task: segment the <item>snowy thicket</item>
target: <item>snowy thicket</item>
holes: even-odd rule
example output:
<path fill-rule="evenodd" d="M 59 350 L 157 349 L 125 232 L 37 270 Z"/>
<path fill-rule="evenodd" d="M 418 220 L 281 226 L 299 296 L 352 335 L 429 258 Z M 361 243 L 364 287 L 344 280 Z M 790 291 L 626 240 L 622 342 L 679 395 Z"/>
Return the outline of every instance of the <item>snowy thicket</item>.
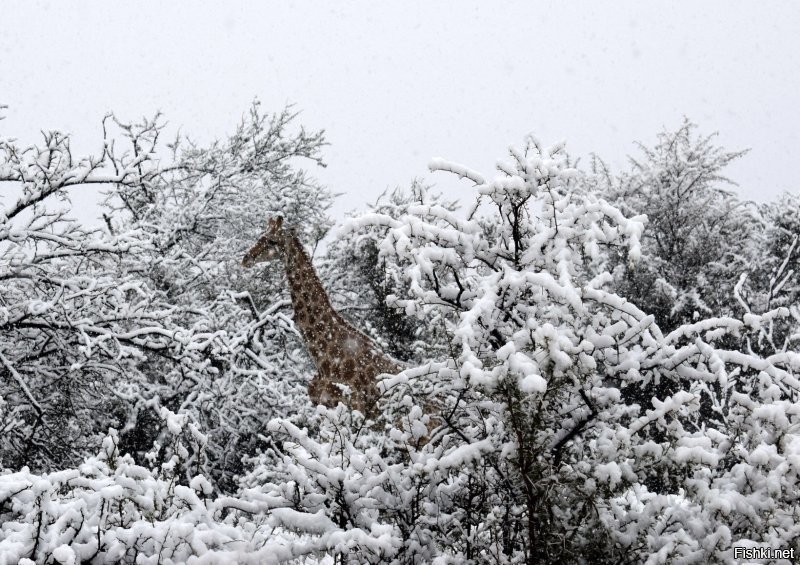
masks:
<path fill-rule="evenodd" d="M 5 467 L 29 465 L 39 468 L 68 466 L 79 462 L 101 433 L 125 420 L 126 405 L 139 399 L 150 384 L 142 369 L 144 359 L 158 360 L 164 368 L 198 361 L 214 337 L 204 332 L 178 332 L 174 322 L 175 308 L 138 276 L 123 271 L 119 264 L 148 244 L 138 230 L 120 230 L 112 234 L 104 230 L 86 228 L 70 217 L 68 190 L 103 184 L 126 186 L 146 183 L 158 172 L 146 147 L 136 155 L 114 156 L 112 143 L 107 139 L 100 156 L 78 159 L 72 155 L 68 137 L 57 132 L 44 133 L 42 145 L 22 147 L 10 139 L 0 139 L 0 180 L 5 192 L 0 217 L 0 262 L 0 325 L 0 460 Z"/>
<path fill-rule="evenodd" d="M 800 332 L 800 194 L 782 194 L 777 201 L 763 205 L 761 212 L 767 228 L 758 237 L 754 261 L 750 269 L 739 276 L 736 298 L 744 311 L 760 313 L 780 307 L 788 309 L 790 316 L 772 324 L 768 332 L 753 347 L 769 353 L 797 346 L 797 336 Z"/>
<path fill-rule="evenodd" d="M 368 443 L 349 432 L 353 425 L 330 418 L 331 434 L 323 443 L 288 422 L 277 424 L 290 445 L 283 476 L 261 473 L 261 491 L 274 497 L 291 490 L 295 507 L 311 515 L 322 511 L 336 524 L 360 536 L 372 525 L 372 539 L 357 544 L 361 561 L 607 562 L 682 559 L 688 562 L 733 561 L 733 545 L 787 546 L 797 541 L 798 351 L 790 345 L 763 358 L 748 345 L 769 338 L 773 326 L 792 315 L 785 307 L 758 315 L 706 318 L 664 334 L 652 316 L 614 292 L 613 267 L 621 254 L 634 266 L 641 258 L 645 217 L 628 218 L 586 187 L 557 146 L 547 150 L 532 140 L 523 150 L 512 150 L 512 161 L 499 164 L 500 176 L 489 181 L 463 166 L 436 160 L 431 168 L 453 172 L 476 183 L 479 199 L 466 220 L 432 201 L 409 206 L 402 217 L 370 212 L 350 222 L 352 228 L 383 226 L 387 233 L 380 246 L 383 258 L 405 267 L 407 294 L 389 299 L 430 324 L 447 324 L 456 353 L 450 363 L 424 366 L 384 381 L 387 435 Z M 395 537 L 375 547 L 390 527 Z"/>
<path fill-rule="evenodd" d="M 394 298 L 404 285 L 404 263 L 380 255 L 379 245 L 384 233 L 378 225 L 358 231 L 338 230 L 336 239 L 330 243 L 320 269 L 321 275 L 326 282 L 334 307 L 356 326 L 364 331 L 394 358 L 412 363 L 448 356 L 449 346 L 446 328 L 441 324 L 433 325 L 407 315 L 395 305 Z M 426 201 L 433 201 L 452 212 L 457 209 L 457 203 L 444 201 L 418 181 L 414 181 L 408 191 L 398 188 L 388 194 L 384 193 L 369 209 L 373 212 L 398 218 L 407 214 L 408 208 Z"/>
<path fill-rule="evenodd" d="M 597 162 L 591 175 L 578 170 L 560 144 L 548 148 L 532 138 L 510 152 L 493 178 L 439 158 L 429 166 L 473 183 L 475 198 L 464 214 L 417 184 L 348 219 L 321 268 L 338 304 L 357 307 L 350 316 L 386 346 L 404 349 L 409 369 L 384 378 L 381 417 L 373 422 L 343 407 L 310 409 L 303 389 L 312 370 L 299 348 L 278 269 L 244 273 L 236 263 L 270 211 L 303 221 L 305 242 L 312 244 L 325 232 L 330 194 L 294 167 L 297 157 L 319 162 L 320 134 L 290 133 L 291 114 L 263 117 L 255 107 L 230 139 L 205 148 L 176 143 L 170 159 L 156 160 L 157 121 L 121 128 L 130 149 L 123 157 L 109 141 L 100 159 L 71 163 L 66 138 L 54 134 L 58 151 L 3 144 L 2 179 L 22 185 L 24 214 L 6 206 L 3 266 L 5 303 L 0 381 L 0 448 L 0 563 L 168 562 L 551 563 L 733 563 L 734 546 L 800 548 L 800 384 L 797 197 L 759 208 L 745 206 L 717 186 L 724 166 L 735 156 L 694 135 L 691 123 L 663 136 L 630 171 L 616 176 Z M 90 232 L 37 203 L 75 183 L 110 182 L 108 230 Z M 55 429 L 67 439 L 51 443 L 45 429 Z"/>
<path fill-rule="evenodd" d="M 288 294 L 284 286 L 282 268 L 246 271 L 239 266 L 245 251 L 261 234 L 269 216 L 279 213 L 298 226 L 302 240 L 315 244 L 330 226 L 326 214 L 332 195 L 298 166 L 298 159 L 322 166 L 320 151 L 325 142 L 321 132 L 311 133 L 292 126 L 296 115 L 287 110 L 272 116 L 263 114 L 256 102 L 229 139 L 204 147 L 179 139 L 170 144 L 172 167 L 145 184 L 119 185 L 109 192 L 108 204 L 113 225 L 139 230 L 149 244 L 143 252 L 127 256 L 124 269 L 141 277 L 178 309 L 177 321 L 188 333 L 207 332 L 216 338 L 203 367 L 182 366 L 168 374 L 161 366 L 151 365 L 151 380 L 167 384 L 168 407 L 190 414 L 209 436 L 206 472 L 213 482 L 228 492 L 236 489 L 234 476 L 242 471 L 241 460 L 265 445 L 259 437 L 272 417 L 286 414 L 286 407 L 307 411 L 305 386 L 310 369 L 289 316 Z M 143 411 L 127 424 L 132 434 L 122 434 L 123 448 L 147 451 L 159 430 L 153 410 Z M 155 122 L 127 130 L 136 148 L 159 135 L 162 126 Z"/>
<path fill-rule="evenodd" d="M 695 124 L 686 119 L 678 130 L 659 134 L 657 144 L 651 149 L 639 143 L 642 157 L 630 159 L 631 171 L 614 176 L 600 159 L 595 158 L 593 164 L 596 175 L 589 181 L 598 186 L 604 197 L 627 215 L 647 214 L 649 227 L 643 236 L 644 257 L 632 269 L 622 257 L 617 272 L 617 292 L 636 302 L 648 305 L 648 313 L 653 314 L 662 329 L 671 331 L 682 324 L 702 318 L 740 313 L 733 291 L 739 275 L 746 272 L 755 259 L 755 239 L 762 229 L 754 206 L 738 199 L 735 193 L 721 186 L 732 183 L 723 174 L 726 166 L 746 152 L 728 152 L 713 144 L 714 136 L 697 136 Z"/>
<path fill-rule="evenodd" d="M 2 291 L 0 363 L 0 462 L 10 468 L 52 469 L 76 464 L 95 450 L 110 426 L 120 430 L 121 449 L 141 458 L 164 433 L 158 414 L 162 406 L 188 414 L 210 435 L 203 463 L 208 478 L 223 489 L 236 490 L 234 476 L 242 470 L 241 460 L 266 445 L 259 435 L 271 417 L 286 414 L 285 407 L 308 412 L 304 386 L 310 368 L 290 319 L 287 296 L 278 270 L 249 274 L 239 267 L 240 256 L 262 230 L 268 216 L 277 212 L 295 220 L 304 219 L 304 239 L 316 242 L 327 228 L 331 195 L 297 166 L 299 158 L 321 164 L 322 134 L 294 128 L 292 112 L 263 116 L 256 103 L 231 138 L 204 148 L 179 138 L 163 146 L 160 140 L 164 127 L 159 118 L 128 125 L 110 117 L 104 121 L 105 138 L 100 156 L 78 159 L 71 154 L 68 135 L 45 132 L 43 146 L 21 147 L 11 138 L 0 141 L 0 180 L 6 188 L 2 222 Z M 69 191 L 100 186 L 107 192 L 104 228 L 85 228 L 69 216 Z"/>

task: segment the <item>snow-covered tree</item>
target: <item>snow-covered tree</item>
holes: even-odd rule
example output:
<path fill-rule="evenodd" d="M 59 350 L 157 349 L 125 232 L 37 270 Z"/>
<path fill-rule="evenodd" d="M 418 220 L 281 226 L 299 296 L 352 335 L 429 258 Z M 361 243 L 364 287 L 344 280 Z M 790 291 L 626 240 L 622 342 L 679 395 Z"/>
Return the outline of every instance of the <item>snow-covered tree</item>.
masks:
<path fill-rule="evenodd" d="M 357 553 L 364 562 L 639 562 L 733 562 L 733 546 L 787 547 L 797 543 L 798 429 L 798 354 L 796 348 L 763 358 L 746 346 L 789 312 L 783 308 L 738 319 L 727 317 L 705 318 L 663 334 L 654 318 L 614 291 L 613 267 L 621 251 L 630 262 L 640 258 L 645 217 L 630 218 L 583 186 L 583 176 L 570 165 L 560 145 L 548 149 L 531 139 L 522 151 L 512 150 L 510 162 L 499 163 L 500 176 L 489 181 L 466 167 L 435 159 L 432 169 L 450 171 L 475 182 L 479 198 L 465 220 L 438 204 L 421 202 L 400 218 L 371 212 L 349 222 L 353 229 L 384 227 L 381 257 L 405 267 L 407 293 L 395 301 L 411 315 L 445 320 L 457 355 L 449 361 L 408 370 L 384 381 L 386 434 L 377 446 L 349 415 L 326 412 L 321 441 L 286 420 L 271 425 L 286 440 L 283 466 L 260 472 L 257 493 L 282 502 L 307 517 L 325 515 L 335 527 L 314 531 L 297 518 L 294 529 L 321 542 L 338 531 L 349 544 L 326 546 L 333 554 Z M 669 381 L 673 384 L 644 399 L 623 390 Z"/>
<path fill-rule="evenodd" d="M 202 457 L 193 451 L 190 463 L 202 460 L 204 473 L 214 482 L 232 491 L 244 456 L 255 454 L 260 432 L 272 417 L 309 408 L 304 388 L 310 365 L 298 342 L 278 275 L 249 275 L 238 266 L 244 251 L 262 230 L 269 213 L 279 212 L 303 225 L 303 239 L 317 242 L 327 229 L 331 195 L 297 166 L 300 158 L 319 164 L 323 135 L 292 127 L 295 115 L 289 111 L 265 116 L 255 104 L 230 139 L 201 148 L 180 138 L 162 147 L 163 125 L 159 117 L 130 125 L 109 116 L 104 122 L 104 142 L 101 156 L 77 159 L 70 153 L 69 136 L 56 132 L 44 134 L 44 146 L 22 147 L 7 138 L 0 145 L 0 180 L 7 188 L 2 231 L 3 272 L 2 341 L 0 348 L 0 459 L 5 466 L 47 469 L 79 462 L 94 449 L 109 426 L 120 430 L 121 448 L 139 460 L 164 432 L 158 414 L 162 407 L 188 414 L 206 429 L 210 439 Z M 87 229 L 70 217 L 69 191 L 99 187 L 108 192 L 104 229 Z"/>
<path fill-rule="evenodd" d="M 148 282 L 180 309 L 179 321 L 183 327 L 220 335 L 220 343 L 210 359 L 209 369 L 200 379 L 181 370 L 168 373 L 156 363 L 150 366 L 151 379 L 169 383 L 174 400 L 168 407 L 192 414 L 209 436 L 205 473 L 227 490 L 235 490 L 235 476 L 242 471 L 241 460 L 264 445 L 259 438 L 270 418 L 308 408 L 304 387 L 311 369 L 288 313 L 288 302 L 281 269 L 244 271 L 240 264 L 245 251 L 263 232 L 267 218 L 278 212 L 298 227 L 303 240 L 315 245 L 331 225 L 326 213 L 333 195 L 309 176 L 301 166 L 306 163 L 322 165 L 323 133 L 293 127 L 296 114 L 287 109 L 274 115 L 264 114 L 256 101 L 230 138 L 204 147 L 179 139 L 169 145 L 174 166 L 148 183 L 116 186 L 107 199 L 109 221 L 114 229 L 139 230 L 150 244 L 144 252 L 129 256 L 125 268 Z M 142 409 L 122 436 L 122 449 L 145 452 L 159 431 L 156 412 Z M 154 123 L 144 125 L 157 134 L 161 127 Z"/>
<path fill-rule="evenodd" d="M 145 134 L 134 139 L 141 144 L 136 152 L 114 153 L 113 141 L 107 136 L 100 156 L 77 158 L 72 153 L 68 136 L 58 132 L 44 132 L 41 145 L 22 146 L 10 138 L 0 138 L 0 184 L 4 189 L 4 200 L 0 215 L 0 296 L 0 460 L 4 466 L 50 468 L 79 462 L 111 425 L 124 427 L 130 406 L 151 387 L 140 366 L 146 358 L 165 367 L 200 366 L 216 336 L 200 331 L 178 332 L 175 307 L 135 275 L 121 272 L 121 261 L 149 245 L 139 230 L 120 230 L 112 235 L 104 230 L 84 227 L 70 215 L 69 190 L 87 190 L 100 185 L 135 186 L 149 183 L 162 172 L 153 157 L 151 139 Z"/>
<path fill-rule="evenodd" d="M 668 331 L 699 318 L 740 313 L 733 291 L 740 274 L 748 270 L 752 259 L 751 250 L 761 228 L 756 207 L 739 200 L 734 192 L 724 188 L 724 184 L 734 184 L 723 175 L 725 167 L 746 152 L 729 152 L 714 144 L 715 135 L 698 136 L 695 123 L 686 120 L 676 131 L 665 131 L 659 134 L 657 143 L 651 148 L 639 143 L 642 157 L 630 158 L 631 170 L 614 176 L 600 159 L 594 158 L 594 180 L 604 198 L 628 215 L 643 214 L 649 218 L 642 239 L 642 260 L 630 263 L 623 254 L 619 259 L 618 292 L 654 316 L 660 327 Z"/>
<path fill-rule="evenodd" d="M 757 342 L 751 344 L 756 350 L 771 353 L 797 347 L 797 342 L 800 338 L 800 254 L 800 195 L 784 193 L 774 202 L 770 202 L 760 207 L 765 228 L 758 239 L 754 252 L 755 258 L 749 270 L 741 275 L 737 285 L 737 298 L 742 311 L 749 313 L 763 313 L 779 307 L 787 308 L 791 315 L 779 320 L 774 320 Z"/>
<path fill-rule="evenodd" d="M 383 237 L 382 229 L 376 227 L 359 231 L 345 230 L 329 243 L 321 268 L 322 276 L 329 282 L 332 301 L 337 310 L 370 335 L 388 353 L 397 359 L 411 362 L 439 358 L 448 353 L 448 342 L 443 324 L 424 323 L 414 317 L 407 316 L 404 311 L 392 303 L 404 285 L 403 265 L 387 261 L 379 252 L 379 244 Z M 458 206 L 453 202 L 446 202 L 419 181 L 414 181 L 408 190 L 396 189 L 389 194 L 384 193 L 370 208 L 371 212 L 398 218 L 405 216 L 409 208 L 430 201 L 453 212 Z"/>

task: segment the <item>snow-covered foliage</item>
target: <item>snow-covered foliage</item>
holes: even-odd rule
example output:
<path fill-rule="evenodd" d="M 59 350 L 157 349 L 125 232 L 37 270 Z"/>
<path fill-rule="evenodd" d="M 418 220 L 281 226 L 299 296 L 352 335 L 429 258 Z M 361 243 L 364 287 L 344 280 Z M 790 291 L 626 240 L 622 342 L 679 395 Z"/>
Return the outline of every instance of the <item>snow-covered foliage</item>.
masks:
<path fill-rule="evenodd" d="M 614 279 L 609 270 L 621 252 L 631 263 L 639 260 L 645 217 L 628 218 L 583 185 L 583 176 L 571 167 L 560 146 L 546 149 L 531 139 L 523 150 L 511 150 L 511 161 L 498 164 L 500 175 L 489 181 L 468 168 L 437 159 L 431 168 L 450 171 L 475 182 L 479 196 L 466 221 L 438 205 L 422 202 L 400 218 L 372 212 L 350 222 L 352 227 L 385 226 L 382 255 L 406 264 L 408 295 L 396 301 L 411 315 L 447 319 L 458 353 L 451 366 L 415 379 L 408 372 L 384 383 L 389 392 L 386 408 L 389 422 L 407 422 L 405 433 L 389 432 L 404 448 L 406 485 L 426 485 L 422 497 L 409 490 L 409 500 L 425 499 L 422 510 L 410 509 L 420 525 L 429 520 L 442 527 L 424 539 L 435 540 L 416 555 L 421 559 L 517 561 L 616 561 L 634 556 L 652 556 L 653 561 L 681 558 L 690 562 L 731 561 L 733 544 L 784 547 L 796 542 L 797 497 L 798 355 L 796 349 L 761 358 L 746 346 L 790 313 L 785 308 L 738 319 L 710 318 L 663 334 L 653 318 L 611 290 Z M 415 406 L 424 406 L 436 415 L 427 423 L 417 422 L 423 413 Z M 652 385 L 658 395 L 643 398 L 633 391 Z"/>
<path fill-rule="evenodd" d="M 347 547 L 368 537 L 340 530 L 323 515 L 305 516 L 289 508 L 286 500 L 269 498 L 245 491 L 243 497 L 220 497 L 206 477 L 195 472 L 184 485 L 178 469 L 185 465 L 188 451 L 179 434 L 186 418 L 167 411 L 170 431 L 170 456 L 162 463 L 152 468 L 137 465 L 130 456 L 120 453 L 118 434 L 112 429 L 103 441 L 99 454 L 88 458 L 75 468 L 36 476 L 27 469 L 0 475 L 0 565 L 30 563 L 59 563 L 65 565 L 84 563 L 167 563 L 218 564 L 230 563 L 264 565 L 290 561 L 294 558 L 320 553 L 330 547 Z M 323 543 L 291 533 L 298 529 L 322 533 Z M 190 423 L 190 441 L 202 443 L 207 439 Z M 154 450 L 146 457 L 151 462 L 162 458 Z"/>
<path fill-rule="evenodd" d="M 5 190 L 0 216 L 0 328 L 0 461 L 4 466 L 47 468 L 78 463 L 110 425 L 125 425 L 127 405 L 139 398 L 150 384 L 141 369 L 145 360 L 158 360 L 162 367 L 199 364 L 215 336 L 205 331 L 178 332 L 175 307 L 134 274 L 122 272 L 120 265 L 125 257 L 137 254 L 148 243 L 139 230 L 121 230 L 110 235 L 106 230 L 85 228 L 69 216 L 69 190 L 86 189 L 96 184 L 137 185 L 148 183 L 159 171 L 147 146 L 138 153 L 114 156 L 111 142 L 107 139 L 100 157 L 77 158 L 72 155 L 68 137 L 58 132 L 46 132 L 41 145 L 25 147 L 8 138 L 0 138 L 0 185 Z"/>
<path fill-rule="evenodd" d="M 378 226 L 358 231 L 341 230 L 329 245 L 321 269 L 322 277 L 329 282 L 328 288 L 334 307 L 357 326 L 365 331 L 389 354 L 397 359 L 412 363 L 447 356 L 449 341 L 444 324 L 424 323 L 416 318 L 408 316 L 394 304 L 393 300 L 404 284 L 403 270 L 405 265 L 395 261 L 388 261 L 379 255 L 379 245 L 383 237 L 382 229 Z M 369 208 L 373 212 L 397 218 L 405 216 L 409 207 L 429 201 L 454 212 L 457 207 L 456 203 L 442 201 L 441 196 L 430 192 L 429 188 L 415 180 L 408 190 L 397 188 L 389 194 L 385 193 Z"/>
<path fill-rule="evenodd" d="M 761 209 L 765 229 L 759 238 L 754 261 L 747 273 L 741 273 L 736 289 L 736 296 L 742 309 L 748 313 L 761 313 L 780 307 L 788 309 L 790 316 L 772 321 L 757 343 L 751 344 L 756 350 L 772 353 L 792 348 L 796 350 L 800 341 L 800 194 L 782 194 L 777 201 L 764 204 Z"/>
<path fill-rule="evenodd" d="M 725 166 L 746 152 L 728 152 L 714 144 L 714 135 L 702 137 L 696 134 L 697 126 L 687 119 L 677 130 L 659 133 L 657 144 L 651 148 L 638 144 L 642 157 L 630 159 L 631 170 L 614 176 L 600 159 L 595 158 L 593 164 L 595 175 L 591 180 L 607 199 L 627 215 L 646 214 L 648 222 L 642 237 L 643 259 L 631 265 L 624 256 L 619 258 L 617 291 L 653 315 L 662 329 L 671 330 L 700 318 L 741 314 L 733 290 L 741 273 L 748 270 L 752 261 L 757 234 L 762 231 L 755 207 L 739 200 L 733 192 L 722 187 L 724 183 L 733 184 L 724 175 Z"/>
<path fill-rule="evenodd" d="M 104 122 L 105 137 L 101 156 L 76 159 L 70 151 L 69 137 L 58 132 L 44 133 L 44 146 L 21 147 L 11 139 L 0 140 L 0 181 L 6 189 L 0 236 L 3 302 L 0 311 L 0 462 L 15 469 L 25 465 L 41 470 L 76 464 L 95 449 L 110 426 L 120 430 L 120 447 L 140 460 L 162 433 L 157 412 L 163 407 L 189 414 L 210 436 L 203 470 L 212 482 L 233 492 L 242 458 L 267 445 L 258 436 L 272 416 L 310 409 L 303 389 L 310 370 L 289 314 L 289 304 L 279 270 L 248 273 L 238 266 L 244 250 L 264 228 L 268 214 L 279 212 L 301 224 L 304 240 L 314 242 L 327 230 L 331 194 L 298 168 L 298 158 L 321 164 L 322 133 L 292 132 L 295 115 L 287 111 L 267 117 L 255 104 L 230 139 L 202 148 L 179 138 L 162 148 L 163 124 L 159 117 L 129 125 L 109 116 Z M 88 229 L 69 217 L 69 191 L 101 186 L 108 193 L 104 228 Z"/>
<path fill-rule="evenodd" d="M 307 244 L 324 234 L 331 194 L 294 168 L 296 157 L 319 162 L 321 134 L 289 133 L 290 113 L 264 118 L 255 107 L 231 139 L 206 148 L 174 142 L 170 159 L 156 160 L 159 121 L 120 126 L 130 151 L 121 155 L 109 139 L 101 158 L 72 162 L 66 137 L 48 133 L 46 148 L 22 149 L 4 140 L 0 178 L 22 190 L 17 204 L 5 205 L 0 393 L 0 563 L 12 563 L 344 563 L 735 563 L 733 547 L 800 548 L 800 354 L 798 350 L 796 197 L 751 212 L 716 187 L 720 169 L 735 156 L 693 137 L 691 123 L 669 135 L 625 176 L 584 175 L 567 156 L 562 143 L 548 148 L 531 137 L 499 164 L 493 178 L 439 158 L 430 167 L 472 181 L 476 195 L 465 215 L 418 184 L 347 220 L 322 269 L 343 301 L 370 309 L 352 317 L 385 342 L 411 348 L 409 369 L 382 378 L 381 416 L 374 422 L 344 407 L 310 409 L 303 389 L 311 369 L 301 352 L 278 276 L 267 268 L 258 280 L 235 265 L 270 211 L 304 221 Z M 87 230 L 43 202 L 75 184 L 109 184 L 108 230 Z M 394 324 L 380 319 L 390 307 L 413 319 Z"/>
<path fill-rule="evenodd" d="M 325 142 L 322 133 L 292 127 L 297 115 L 287 110 L 275 115 L 265 115 L 256 102 L 231 137 L 205 148 L 179 138 L 169 145 L 174 165 L 148 183 L 115 186 L 107 199 L 112 225 L 139 230 L 150 244 L 143 252 L 128 256 L 125 268 L 148 282 L 180 309 L 179 324 L 191 331 L 211 332 L 218 338 L 208 364 L 202 371 L 184 367 L 169 373 L 153 364 L 152 380 L 168 382 L 172 401 L 168 406 L 191 414 L 209 435 L 207 476 L 224 489 L 235 491 L 235 476 L 242 471 L 241 460 L 265 445 L 259 437 L 270 418 L 286 413 L 287 408 L 304 411 L 309 407 L 304 388 L 310 369 L 290 317 L 282 268 L 243 270 L 239 264 L 245 251 L 263 232 L 267 218 L 279 212 L 297 228 L 303 240 L 314 245 L 329 228 L 326 212 L 333 196 L 298 166 L 301 160 L 323 166 L 320 151 Z M 135 434 L 122 434 L 123 447 L 145 452 L 157 432 L 152 411 L 142 410 L 138 417 L 150 427 L 129 424 Z M 156 121 L 126 130 L 135 147 L 142 146 L 141 138 L 157 138 L 162 128 Z"/>

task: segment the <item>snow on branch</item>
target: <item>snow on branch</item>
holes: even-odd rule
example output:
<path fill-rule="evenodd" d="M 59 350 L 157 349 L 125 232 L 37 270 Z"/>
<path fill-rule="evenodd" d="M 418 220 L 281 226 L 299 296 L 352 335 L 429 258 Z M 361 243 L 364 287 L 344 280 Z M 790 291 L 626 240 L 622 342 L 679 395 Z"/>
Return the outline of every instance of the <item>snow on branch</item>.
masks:
<path fill-rule="evenodd" d="M 476 171 L 455 163 L 439 158 L 434 158 L 429 162 L 428 167 L 432 172 L 441 171 L 445 171 L 453 173 L 457 175 L 461 178 L 466 178 L 472 181 L 475 185 L 480 186 L 486 184 L 486 182 L 481 174 Z"/>

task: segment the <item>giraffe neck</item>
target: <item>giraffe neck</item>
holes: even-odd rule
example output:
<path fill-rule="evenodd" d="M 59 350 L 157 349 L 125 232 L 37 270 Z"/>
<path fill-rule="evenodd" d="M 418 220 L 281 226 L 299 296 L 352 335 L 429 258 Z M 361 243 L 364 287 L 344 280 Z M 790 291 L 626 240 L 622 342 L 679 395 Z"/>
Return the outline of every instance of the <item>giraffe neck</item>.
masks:
<path fill-rule="evenodd" d="M 375 415 L 376 402 L 380 394 L 375 378 L 382 373 L 395 373 L 403 369 L 396 362 L 382 354 L 377 346 L 366 336 L 348 324 L 332 307 L 327 294 L 308 256 L 299 240 L 290 231 L 284 231 L 282 253 L 294 310 L 295 323 L 303 337 L 318 372 L 309 384 L 309 396 L 313 403 L 334 406 L 340 401 L 350 402 L 353 408 Z M 346 400 L 337 384 L 350 385 L 351 394 Z"/>
<path fill-rule="evenodd" d="M 299 240 L 288 231 L 285 236 L 284 255 L 285 266 L 294 312 L 295 323 L 306 341 L 309 350 L 315 362 L 319 362 L 321 356 L 332 339 L 337 324 L 344 323 L 332 308 L 329 299 L 308 255 Z"/>

